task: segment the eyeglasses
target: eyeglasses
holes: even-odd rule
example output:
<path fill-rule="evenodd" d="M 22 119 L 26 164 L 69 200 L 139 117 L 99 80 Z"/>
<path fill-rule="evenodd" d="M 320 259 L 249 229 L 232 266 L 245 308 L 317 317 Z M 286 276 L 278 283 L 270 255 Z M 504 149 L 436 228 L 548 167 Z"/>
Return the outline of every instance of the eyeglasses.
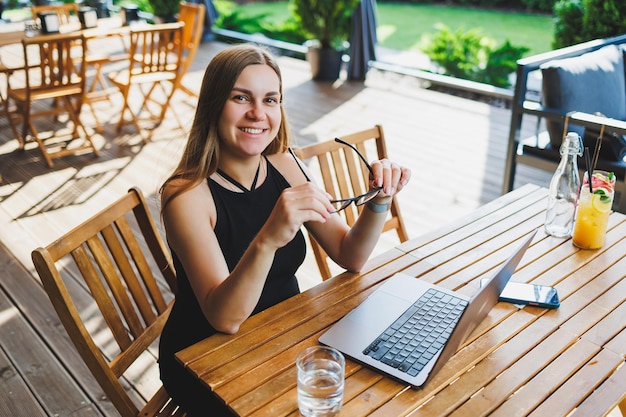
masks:
<path fill-rule="evenodd" d="M 332 200 L 330 202 L 335 208 L 334 213 L 344 210 L 353 203 L 357 206 L 363 205 L 374 198 L 383 189 L 380 187 L 369 191 L 359 196 Z M 335 141 L 351 148 L 358 156 L 367 168 L 372 178 L 374 175 L 373 170 L 365 158 L 355 146 L 336 137 Z M 310 182 L 311 180 L 299 163 L 297 158 L 292 149 L 289 147 L 289 151 L 295 160 L 306 179 Z"/>

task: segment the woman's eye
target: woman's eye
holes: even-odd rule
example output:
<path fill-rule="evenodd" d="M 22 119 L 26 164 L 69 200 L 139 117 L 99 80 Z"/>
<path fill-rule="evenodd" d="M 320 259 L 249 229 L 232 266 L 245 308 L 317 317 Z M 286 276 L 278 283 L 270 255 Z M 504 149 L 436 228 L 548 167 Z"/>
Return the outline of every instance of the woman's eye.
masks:
<path fill-rule="evenodd" d="M 244 102 L 249 101 L 248 97 L 244 95 L 235 95 L 234 97 L 233 95 L 233 100 L 240 102 Z"/>
<path fill-rule="evenodd" d="M 279 99 L 276 97 L 269 97 L 265 99 L 268 104 L 277 104 L 279 103 Z"/>

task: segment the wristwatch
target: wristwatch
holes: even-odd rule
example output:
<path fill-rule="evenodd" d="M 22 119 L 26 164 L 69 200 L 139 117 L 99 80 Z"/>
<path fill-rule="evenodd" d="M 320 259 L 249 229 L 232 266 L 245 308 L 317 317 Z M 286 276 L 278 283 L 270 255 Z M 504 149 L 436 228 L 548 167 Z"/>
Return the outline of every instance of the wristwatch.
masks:
<path fill-rule="evenodd" d="M 375 203 L 374 201 L 370 201 L 366 203 L 366 207 L 370 210 L 375 213 L 384 213 L 388 211 L 390 209 L 391 201 L 386 203 Z"/>

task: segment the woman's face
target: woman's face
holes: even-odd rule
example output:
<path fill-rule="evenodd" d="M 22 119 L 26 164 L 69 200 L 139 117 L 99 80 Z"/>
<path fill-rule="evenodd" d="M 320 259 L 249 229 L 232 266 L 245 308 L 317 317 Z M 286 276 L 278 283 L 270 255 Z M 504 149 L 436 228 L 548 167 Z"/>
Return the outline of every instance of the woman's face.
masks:
<path fill-rule="evenodd" d="M 224 151 L 242 156 L 260 155 L 276 136 L 281 123 L 281 109 L 280 84 L 278 76 L 269 65 L 249 65 L 241 73 L 232 89 L 223 109 L 219 123 L 219 135 L 222 142 Z"/>

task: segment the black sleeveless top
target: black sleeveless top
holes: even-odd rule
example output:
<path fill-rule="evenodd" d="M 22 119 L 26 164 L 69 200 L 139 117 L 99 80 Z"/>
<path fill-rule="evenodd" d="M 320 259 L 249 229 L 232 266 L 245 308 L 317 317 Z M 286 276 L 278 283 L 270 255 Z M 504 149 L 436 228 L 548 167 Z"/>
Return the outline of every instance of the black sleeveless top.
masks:
<path fill-rule="evenodd" d="M 217 220 L 214 230 L 230 271 L 234 269 L 249 245 L 266 221 L 282 191 L 291 186 L 278 170 L 266 159 L 267 166 L 267 178 L 258 188 L 244 192 L 234 192 L 226 189 L 209 178 L 208 183 L 216 206 Z M 166 381 L 178 373 L 174 368 L 181 367 L 174 357 L 175 353 L 217 332 L 204 317 L 184 270 L 176 254 L 172 251 L 173 261 L 177 276 L 178 291 L 171 314 L 163 330 L 160 342 L 159 362 L 161 369 L 161 376 L 166 386 L 176 381 Z M 284 247 L 277 251 L 258 303 L 253 312 L 255 314 L 298 293 L 299 289 L 295 273 L 303 262 L 306 254 L 306 245 L 303 234 L 300 230 L 294 239 Z"/>

